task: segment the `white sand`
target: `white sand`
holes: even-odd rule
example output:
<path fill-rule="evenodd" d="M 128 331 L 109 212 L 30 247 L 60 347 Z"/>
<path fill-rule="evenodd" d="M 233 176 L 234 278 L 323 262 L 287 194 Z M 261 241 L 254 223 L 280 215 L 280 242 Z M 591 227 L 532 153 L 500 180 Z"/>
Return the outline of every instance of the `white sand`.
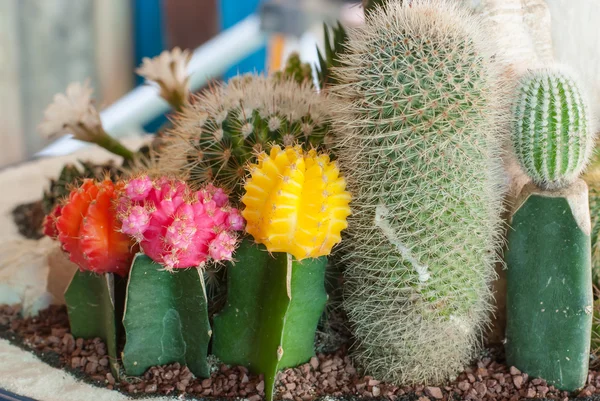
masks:
<path fill-rule="evenodd" d="M 132 399 L 118 392 L 96 387 L 78 380 L 66 372 L 49 366 L 32 354 L 12 345 L 7 341 L 0 338 L 0 387 L 13 393 L 45 401 L 80 401 L 84 400 L 105 401 L 114 401 L 129 400 Z M 175 397 L 154 397 L 150 398 L 136 398 L 140 401 L 172 401 L 180 399 Z"/>

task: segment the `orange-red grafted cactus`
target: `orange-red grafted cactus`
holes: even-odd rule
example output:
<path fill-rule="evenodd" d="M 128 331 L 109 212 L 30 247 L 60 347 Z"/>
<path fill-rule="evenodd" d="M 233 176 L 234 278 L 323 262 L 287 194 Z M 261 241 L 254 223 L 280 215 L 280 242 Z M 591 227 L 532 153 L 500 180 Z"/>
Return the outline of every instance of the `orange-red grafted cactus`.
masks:
<path fill-rule="evenodd" d="M 136 250 L 135 241 L 121 231 L 121 223 L 117 218 L 114 203 L 121 186 L 107 179 L 101 182 L 85 179 L 81 186 L 71 192 L 68 199 L 59 212 L 60 216 L 53 216 L 56 223 L 56 232 L 64 250 L 69 253 L 70 260 L 77 264 L 81 269 L 98 273 L 115 273 L 125 277 L 127 273 Z"/>

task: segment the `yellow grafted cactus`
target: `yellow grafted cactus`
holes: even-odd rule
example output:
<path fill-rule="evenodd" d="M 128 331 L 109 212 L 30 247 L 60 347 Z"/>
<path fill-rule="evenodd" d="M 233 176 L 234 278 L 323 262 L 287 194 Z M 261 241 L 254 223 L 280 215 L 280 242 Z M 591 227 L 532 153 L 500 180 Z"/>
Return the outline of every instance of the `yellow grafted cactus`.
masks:
<path fill-rule="evenodd" d="M 350 214 L 349 204 L 351 196 L 346 190 L 346 181 L 340 174 L 336 163 L 331 161 L 327 154 L 319 154 L 314 150 L 305 153 L 300 146 L 288 146 L 284 149 L 275 145 L 268 154 L 263 152 L 257 157 L 258 163 L 250 166 L 251 177 L 246 181 L 242 202 L 246 207 L 242 214 L 247 222 L 246 231 L 252 235 L 257 243 L 264 244 L 270 252 L 286 252 L 292 255 L 298 260 L 328 255 L 334 245 L 341 241 L 340 232 L 347 227 L 346 219 Z"/>

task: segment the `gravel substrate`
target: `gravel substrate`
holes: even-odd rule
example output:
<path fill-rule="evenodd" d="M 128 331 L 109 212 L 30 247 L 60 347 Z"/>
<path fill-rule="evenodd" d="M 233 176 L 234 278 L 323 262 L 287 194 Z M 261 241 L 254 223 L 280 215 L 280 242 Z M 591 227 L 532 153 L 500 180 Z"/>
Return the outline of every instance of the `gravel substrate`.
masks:
<path fill-rule="evenodd" d="M 211 378 L 197 380 L 187 368 L 178 363 L 150 368 L 143 377 L 124 377 L 118 382 L 110 372 L 105 344 L 99 339 L 75 339 L 69 332 L 67 315 L 64 307 L 52 307 L 41 312 L 38 317 L 23 319 L 18 315 L 19 307 L 0 305 L 0 336 L 10 339 L 34 350 L 45 357 L 58 355 L 58 364 L 76 375 L 111 389 L 116 389 L 126 393 L 151 393 L 188 395 L 198 397 L 242 397 L 254 401 L 262 400 L 264 393 L 264 383 L 262 376 L 249 373 L 245 367 L 230 367 L 213 361 Z M 293 369 L 287 369 L 281 373 L 276 388 L 276 398 L 285 400 L 306 401 L 325 395 L 338 396 L 352 395 L 366 397 L 383 397 L 392 401 L 407 395 L 419 401 L 454 400 L 520 400 L 525 398 L 568 399 L 569 394 L 548 386 L 544 380 L 532 378 L 513 367 L 508 367 L 488 357 L 484 357 L 458 376 L 457 380 L 443 387 L 427 386 L 410 386 L 400 387 L 387 384 L 369 376 L 362 376 L 353 366 L 344 348 L 332 353 L 318 355 L 305 364 Z M 582 397 L 600 394 L 600 372 L 590 371 L 586 388 L 574 396 Z"/>

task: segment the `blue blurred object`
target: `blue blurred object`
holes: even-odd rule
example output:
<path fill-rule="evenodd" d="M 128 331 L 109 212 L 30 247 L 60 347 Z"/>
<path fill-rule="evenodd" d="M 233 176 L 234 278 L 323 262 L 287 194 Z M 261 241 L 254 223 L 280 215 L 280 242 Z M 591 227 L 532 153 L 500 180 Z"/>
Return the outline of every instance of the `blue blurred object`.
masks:
<path fill-rule="evenodd" d="M 163 0 L 133 0 L 133 10 L 134 58 L 136 67 L 141 65 L 143 58 L 147 57 L 151 58 L 160 54 L 165 48 L 164 20 L 163 15 L 164 11 L 163 4 Z M 147 132 L 156 132 L 161 126 L 167 122 L 167 118 L 163 114 L 142 128 Z M 136 74 L 135 81 L 137 85 L 144 84 L 144 79 Z"/>
<path fill-rule="evenodd" d="M 224 30 L 229 28 L 250 15 L 257 12 L 260 6 L 261 0 L 220 0 L 221 24 L 221 29 Z M 226 80 L 240 73 L 253 72 L 261 73 L 265 70 L 266 60 L 266 46 L 262 48 L 239 62 L 239 63 L 233 66 L 225 73 L 223 78 Z"/>
<path fill-rule="evenodd" d="M 15 394 L 7 391 L 0 388 L 0 401 L 35 401 L 33 399 Z"/>
<path fill-rule="evenodd" d="M 165 49 L 165 42 L 163 10 L 163 0 L 133 0 L 133 6 L 134 52 L 134 58 L 136 67 L 140 65 L 144 57 L 153 57 L 158 55 Z M 136 75 L 136 81 L 139 85 L 143 83 L 143 78 Z"/>

